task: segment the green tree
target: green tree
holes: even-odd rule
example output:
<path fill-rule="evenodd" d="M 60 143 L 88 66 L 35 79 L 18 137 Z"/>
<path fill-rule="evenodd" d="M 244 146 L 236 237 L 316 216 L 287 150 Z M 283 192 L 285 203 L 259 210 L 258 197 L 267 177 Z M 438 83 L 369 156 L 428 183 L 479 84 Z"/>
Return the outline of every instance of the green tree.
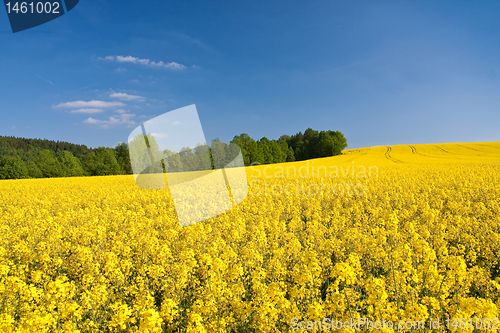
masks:
<path fill-rule="evenodd" d="M 151 155 L 149 154 L 149 150 L 146 144 L 145 136 L 141 133 L 132 139 L 129 143 L 129 153 L 131 157 L 131 162 L 134 162 L 131 165 L 134 173 L 139 174 L 146 170 L 151 164 Z M 90 156 L 89 159 L 90 162 Z"/>
<path fill-rule="evenodd" d="M 294 158 L 291 156 L 287 156 L 287 161 L 300 160 L 304 160 L 314 158 L 339 155 L 347 146 L 347 142 L 343 134 L 338 131 L 323 131 L 319 132 L 308 128 L 303 134 L 300 132 L 292 136 L 283 136 L 279 139 L 284 139 L 292 150 Z"/>
<path fill-rule="evenodd" d="M 118 163 L 124 174 L 133 174 L 132 169 L 129 151 L 128 145 L 127 144 L 122 142 L 114 148 L 116 154 L 116 158 Z"/>
<path fill-rule="evenodd" d="M 199 170 L 211 170 L 212 168 L 211 152 L 209 147 L 206 143 L 204 144 L 199 144 L 195 147 L 194 152 L 196 156 L 198 163 Z"/>
<path fill-rule="evenodd" d="M 21 179 L 28 178 L 29 176 L 27 167 L 23 160 L 18 156 L 3 156 L 0 160 L 0 179 Z"/>
<path fill-rule="evenodd" d="M 67 151 L 62 151 L 58 157 L 58 161 L 60 165 L 61 169 L 61 175 L 66 177 L 83 176 L 85 175 L 84 169 L 82 167 L 79 159 L 74 156 L 71 152 Z"/>
<path fill-rule="evenodd" d="M 99 166 L 98 165 L 98 161 L 93 151 L 90 152 L 83 156 L 82 161 L 81 163 L 84 170 L 86 176 L 94 176 L 98 175 L 98 170 Z"/>
<path fill-rule="evenodd" d="M 215 169 L 219 169 L 223 168 L 230 162 L 228 154 L 228 148 L 226 143 L 222 142 L 217 138 L 211 141 L 211 153 L 213 161 L 213 164 Z"/>
<path fill-rule="evenodd" d="M 295 161 L 294 152 L 292 148 L 288 146 L 286 139 L 286 136 L 282 136 L 278 141 L 282 155 L 281 159 L 283 163 L 284 162 L 290 162 Z"/>
<path fill-rule="evenodd" d="M 329 134 L 335 138 L 334 141 L 336 145 L 336 147 L 334 151 L 334 155 L 338 155 L 341 154 L 342 150 L 343 150 L 348 147 L 347 141 L 344 135 L 339 131 L 328 131 Z"/>
<path fill-rule="evenodd" d="M 257 150 L 258 154 L 257 155 L 256 162 L 257 162 L 261 164 L 266 164 L 273 163 L 273 157 L 268 142 L 270 141 L 266 137 L 262 137 L 258 142 L 257 140 Z"/>
<path fill-rule="evenodd" d="M 50 150 L 44 149 L 39 154 L 36 160 L 36 164 L 42 173 L 43 177 L 47 178 L 54 177 L 58 177 L 62 176 L 62 172 L 60 164 L 53 154 Z"/>
<path fill-rule="evenodd" d="M 181 158 L 183 166 L 183 168 L 182 166 L 183 171 L 195 171 L 199 170 L 198 167 L 198 161 L 193 151 L 190 147 L 184 147 L 178 153 Z"/>
<path fill-rule="evenodd" d="M 27 164 L 28 174 L 30 178 L 43 178 L 43 174 L 41 170 L 38 167 L 36 163 L 32 161 Z"/>
<path fill-rule="evenodd" d="M 96 153 L 92 152 L 84 156 L 82 163 L 82 165 L 87 175 L 94 176 L 117 175 L 122 173 L 120 166 L 117 161 L 113 150 L 109 148 L 101 147 L 96 149 Z"/>
<path fill-rule="evenodd" d="M 165 161 L 165 167 L 167 172 L 179 172 L 184 171 L 183 168 L 183 162 L 180 154 L 167 149 L 164 151 Z"/>
<path fill-rule="evenodd" d="M 304 133 L 304 142 L 306 147 L 307 145 L 307 156 L 303 159 L 308 159 L 315 158 L 319 157 L 319 132 L 311 129 L 312 128 L 308 128 Z"/>
<path fill-rule="evenodd" d="M 268 143 L 271 152 L 272 158 L 272 162 L 270 163 L 281 163 L 286 161 L 286 151 L 285 153 L 281 151 L 281 147 L 279 143 L 278 142 L 274 140 L 270 140 Z"/>
<path fill-rule="evenodd" d="M 258 151 L 258 146 L 257 142 L 253 139 L 246 133 L 242 133 L 241 135 L 235 136 L 231 142 L 239 146 L 241 150 L 245 166 L 250 166 L 253 162 L 257 162 L 261 163 L 262 157 L 262 153 Z"/>
<path fill-rule="evenodd" d="M 98 164 L 98 170 L 97 175 L 101 176 L 104 175 L 118 175 L 122 173 L 120 166 L 117 161 L 114 153 L 112 149 L 103 147 L 99 147 L 96 152 L 96 157 Z"/>
<path fill-rule="evenodd" d="M 165 157 L 165 153 L 161 151 L 155 138 L 150 133 L 146 136 L 140 133 L 129 142 L 129 151 L 133 165 L 131 164 L 133 172 L 138 174 L 147 173 L 163 173 L 162 161 Z"/>

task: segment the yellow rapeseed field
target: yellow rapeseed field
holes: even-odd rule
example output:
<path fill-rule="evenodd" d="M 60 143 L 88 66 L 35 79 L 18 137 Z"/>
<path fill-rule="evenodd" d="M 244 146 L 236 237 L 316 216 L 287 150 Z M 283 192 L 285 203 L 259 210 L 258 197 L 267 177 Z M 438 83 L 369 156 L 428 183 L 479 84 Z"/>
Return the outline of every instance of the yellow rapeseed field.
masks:
<path fill-rule="evenodd" d="M 247 168 L 249 194 L 241 204 L 221 215 L 186 227 L 180 226 L 168 191 L 141 189 L 135 185 L 133 176 L 121 176 L 0 181 L 0 332 L 289 332 L 301 327 L 313 331 L 332 331 L 326 324 L 358 322 L 362 319 L 375 322 L 426 322 L 418 331 L 430 331 L 429 321 L 440 320 L 440 326 L 431 331 L 445 331 L 446 318 L 457 318 L 467 325 L 454 324 L 449 330 L 473 332 L 471 325 L 500 317 L 500 142 L 376 147 L 345 151 L 342 156 L 307 161 Z M 386 326 L 379 328 L 373 326 L 341 327 L 342 332 L 397 331 Z"/>

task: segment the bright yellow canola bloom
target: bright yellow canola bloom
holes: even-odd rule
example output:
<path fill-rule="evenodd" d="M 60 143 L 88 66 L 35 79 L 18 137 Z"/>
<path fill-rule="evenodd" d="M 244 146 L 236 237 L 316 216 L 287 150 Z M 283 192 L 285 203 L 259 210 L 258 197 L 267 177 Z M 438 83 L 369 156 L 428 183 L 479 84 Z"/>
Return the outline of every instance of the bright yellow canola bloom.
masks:
<path fill-rule="evenodd" d="M 184 228 L 180 225 L 168 190 L 147 190 L 136 187 L 133 176 L 121 176 L 0 181 L 0 332 L 294 332 L 300 323 L 312 332 L 329 331 L 325 318 L 335 321 L 357 321 L 360 317 L 370 321 L 424 321 L 426 326 L 420 331 L 430 331 L 428 321 L 440 319 L 442 332 L 447 318 L 465 319 L 467 323 L 500 317 L 500 142 L 377 147 L 346 151 L 341 156 L 291 163 L 247 168 L 249 194 L 241 204 L 221 215 Z M 395 329 L 358 326 L 357 331 L 391 331 Z M 450 326 L 451 331 L 473 331 L 469 324 L 464 328 Z M 354 332 L 353 326 L 338 331 Z"/>

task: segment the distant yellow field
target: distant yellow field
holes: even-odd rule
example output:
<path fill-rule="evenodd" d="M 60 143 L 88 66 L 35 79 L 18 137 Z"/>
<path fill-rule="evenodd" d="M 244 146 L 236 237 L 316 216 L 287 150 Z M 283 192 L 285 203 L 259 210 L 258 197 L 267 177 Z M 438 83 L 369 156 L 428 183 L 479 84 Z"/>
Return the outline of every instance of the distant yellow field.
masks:
<path fill-rule="evenodd" d="M 472 331 L 471 326 L 494 324 L 500 310 L 500 142 L 384 146 L 349 150 L 341 156 L 290 163 L 247 167 L 249 194 L 240 205 L 214 218 L 186 227 L 180 227 L 168 190 L 148 190 L 137 187 L 132 176 L 19 180 L 0 180 L 0 332 L 292 332 L 305 327 L 312 333 L 340 328 L 346 332 L 381 331 L 408 331 L 412 329 L 424 331 Z M 439 328 L 430 330 L 429 318 L 441 320 Z"/>

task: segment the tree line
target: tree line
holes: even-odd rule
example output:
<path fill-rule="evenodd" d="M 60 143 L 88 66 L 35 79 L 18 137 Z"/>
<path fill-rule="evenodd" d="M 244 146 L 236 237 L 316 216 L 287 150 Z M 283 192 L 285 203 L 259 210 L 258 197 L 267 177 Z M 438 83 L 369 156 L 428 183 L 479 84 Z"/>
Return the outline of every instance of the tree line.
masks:
<path fill-rule="evenodd" d="M 154 137 L 150 133 L 146 137 L 141 133 L 131 140 L 128 146 L 132 162 L 133 170 L 138 173 L 146 174 L 167 172 L 170 173 L 175 172 L 200 171 L 218 169 L 226 167 L 238 167 L 242 166 L 236 159 L 240 151 L 240 147 L 232 143 L 229 144 L 222 142 L 218 139 L 213 140 L 210 144 L 199 144 L 195 147 L 185 147 L 176 152 L 166 149 L 162 150 Z"/>
<path fill-rule="evenodd" d="M 245 133 L 234 137 L 229 145 L 216 140 L 212 141 L 210 147 L 206 144 L 191 148 L 183 148 L 180 152 L 162 151 L 151 135 L 133 140 L 129 145 L 122 143 L 114 148 L 89 148 L 84 145 L 78 145 L 65 142 L 37 139 L 30 139 L 0 136 L 0 179 L 42 178 L 115 175 L 132 174 L 131 154 L 135 157 L 136 169 L 154 172 L 175 172 L 201 170 L 224 167 L 234 159 L 238 152 L 236 146 L 240 147 L 245 166 L 251 165 L 290 162 L 339 155 L 347 146 L 347 141 L 340 131 L 316 131 L 309 128 L 304 133 L 300 132 L 292 136 L 284 135 L 277 140 L 270 140 L 264 137 L 259 140 L 255 140 Z M 150 149 L 147 153 L 136 144 L 145 139 Z M 151 165 L 152 160 L 158 162 Z"/>
<path fill-rule="evenodd" d="M 122 143 L 114 148 L 101 147 L 97 148 L 89 148 L 84 145 L 79 145 L 61 141 L 54 141 L 42 139 L 31 139 L 0 136 L 0 179 L 48 178 L 59 177 L 92 176 L 132 174 L 127 144 Z"/>
<path fill-rule="evenodd" d="M 277 140 L 270 140 L 264 137 L 257 141 L 253 139 L 246 133 L 234 137 L 231 143 L 237 144 L 241 149 L 245 165 L 278 163 L 289 162 L 339 155 L 347 147 L 347 143 L 346 139 L 342 133 L 338 131 L 318 131 L 308 128 L 303 134 L 300 132 L 291 136 L 287 135 L 283 135 Z"/>

